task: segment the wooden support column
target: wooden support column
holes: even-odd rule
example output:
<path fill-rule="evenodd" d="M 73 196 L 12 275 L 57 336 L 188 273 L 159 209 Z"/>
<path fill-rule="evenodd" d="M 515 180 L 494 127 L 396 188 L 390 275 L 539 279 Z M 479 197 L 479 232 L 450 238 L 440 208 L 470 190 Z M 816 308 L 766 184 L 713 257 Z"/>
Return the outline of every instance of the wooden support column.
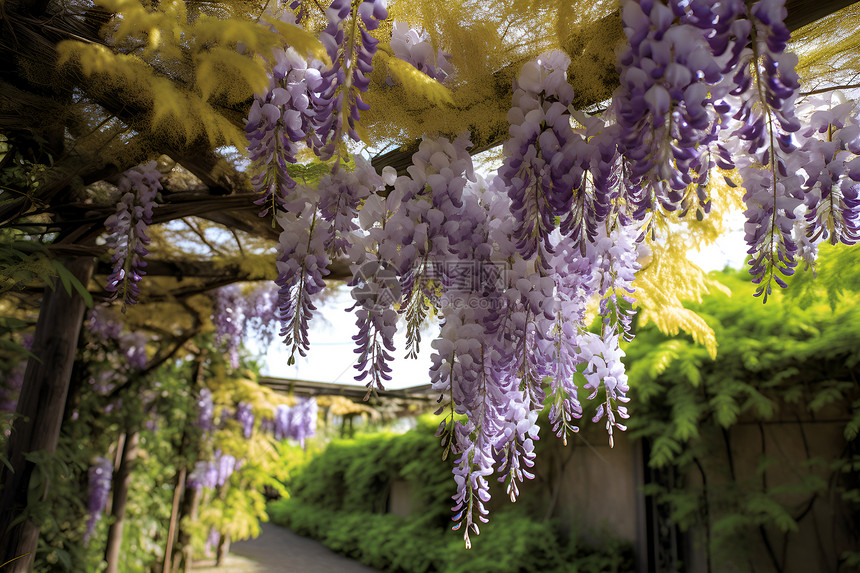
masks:
<path fill-rule="evenodd" d="M 28 518 L 10 526 L 26 509 L 31 493 L 28 488 L 35 464 L 25 458 L 36 451 L 52 453 L 56 450 L 78 341 L 86 305 L 80 295 L 73 290 L 71 296 L 58 283 L 55 289 L 46 288 L 36 328 L 32 351 L 36 358 L 31 358 L 27 366 L 16 412 L 17 416 L 8 443 L 8 457 L 11 469 L 0 465 L 0 481 L 4 485 L 0 498 L 0 564 L 15 559 L 3 569 L 4 573 L 24 573 L 31 570 L 39 534 L 39 526 Z M 94 268 L 94 258 L 86 257 L 64 261 L 66 267 L 84 286 L 88 283 Z"/>
<path fill-rule="evenodd" d="M 137 456 L 139 440 L 139 433 L 136 429 L 128 432 L 125 441 L 119 467 L 116 471 L 112 486 L 113 490 L 111 514 L 114 519 L 110 526 L 107 539 L 105 557 L 107 564 L 106 573 L 117 573 L 119 564 L 124 526 L 124 521 L 133 464 Z"/>

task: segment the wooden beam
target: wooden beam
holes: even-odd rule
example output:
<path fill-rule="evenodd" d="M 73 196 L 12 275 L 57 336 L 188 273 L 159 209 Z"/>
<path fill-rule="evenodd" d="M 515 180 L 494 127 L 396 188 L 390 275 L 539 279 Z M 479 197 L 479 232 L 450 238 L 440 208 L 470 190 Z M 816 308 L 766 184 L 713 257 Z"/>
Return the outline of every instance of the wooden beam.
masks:
<path fill-rule="evenodd" d="M 366 387 L 359 385 L 341 384 L 272 377 L 262 377 L 258 380 L 261 385 L 269 387 L 278 392 L 283 392 L 305 397 L 326 396 L 341 396 L 358 401 L 362 401 L 367 392 Z M 430 383 L 401 389 L 378 391 L 379 399 L 396 399 L 426 404 L 435 402 L 438 397 L 438 393 L 432 389 Z"/>
<path fill-rule="evenodd" d="M 800 28 L 832 14 L 857 2 L 854 0 L 786 0 L 787 16 L 785 22 L 790 31 L 794 31 Z M 848 27 L 852 26 L 856 29 L 859 23 L 855 22 L 845 22 Z"/>

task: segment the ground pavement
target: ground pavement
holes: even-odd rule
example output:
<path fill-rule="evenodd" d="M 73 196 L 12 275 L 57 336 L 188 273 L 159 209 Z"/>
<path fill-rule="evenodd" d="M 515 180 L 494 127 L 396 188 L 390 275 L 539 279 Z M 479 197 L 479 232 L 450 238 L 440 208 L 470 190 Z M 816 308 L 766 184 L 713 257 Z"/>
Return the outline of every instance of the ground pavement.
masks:
<path fill-rule="evenodd" d="M 211 562 L 196 564 L 193 570 L 197 573 L 264 573 L 268 572 L 305 573 L 377 573 L 375 570 L 353 560 L 334 553 L 318 542 L 298 536 L 289 530 L 270 523 L 263 523 L 260 537 L 251 540 L 236 542 L 231 545 L 231 554 L 221 568 L 210 567 Z"/>

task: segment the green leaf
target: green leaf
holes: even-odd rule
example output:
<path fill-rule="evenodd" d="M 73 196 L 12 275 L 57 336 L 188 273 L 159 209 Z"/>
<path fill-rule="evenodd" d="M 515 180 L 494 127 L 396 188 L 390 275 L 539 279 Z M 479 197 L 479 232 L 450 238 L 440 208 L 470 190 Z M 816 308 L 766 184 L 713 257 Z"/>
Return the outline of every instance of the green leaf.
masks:
<path fill-rule="evenodd" d="M 715 538 L 724 537 L 734 535 L 749 527 L 752 523 L 749 517 L 745 515 L 736 513 L 731 513 L 715 521 L 712 528 L 712 533 Z"/>
<path fill-rule="evenodd" d="M 828 387 L 818 392 L 814 398 L 809 402 L 808 409 L 814 412 L 831 403 L 840 401 L 843 397 L 842 392 L 836 387 Z"/>
<path fill-rule="evenodd" d="M 746 504 L 746 510 L 756 516 L 758 521 L 765 523 L 771 523 L 785 533 L 797 531 L 798 527 L 797 523 L 790 515 L 785 507 L 766 494 L 756 494 L 751 497 Z"/>
<path fill-rule="evenodd" d="M 649 464 L 652 467 L 662 467 L 672 462 L 677 454 L 682 451 L 682 446 L 677 441 L 666 435 L 662 435 L 655 440 L 651 451 L 651 458 Z"/>
<path fill-rule="evenodd" d="M 424 97 L 431 102 L 437 105 L 454 103 L 452 92 L 446 87 L 434 79 L 420 71 L 408 62 L 388 54 L 384 51 L 378 51 L 377 56 L 385 63 L 390 74 L 396 81 L 401 83 L 407 91 Z"/>
<path fill-rule="evenodd" d="M 71 296 L 72 292 L 71 285 L 71 280 L 75 277 L 58 261 L 55 260 L 51 262 L 54 269 L 55 269 L 67 294 Z"/>
<path fill-rule="evenodd" d="M 71 555 L 67 551 L 60 549 L 56 549 L 55 554 L 59 562 L 64 568 L 67 572 L 72 570 L 72 562 Z"/>
<path fill-rule="evenodd" d="M 76 277 L 72 276 L 71 279 L 72 279 L 71 283 L 74 288 L 79 294 L 83 299 L 87 308 L 93 308 L 94 302 L 92 296 L 87 289 Z"/>
<path fill-rule="evenodd" d="M 72 288 L 79 293 L 88 308 L 92 308 L 94 304 L 93 298 L 86 288 L 61 262 L 54 260 L 52 265 L 56 270 L 59 277 L 67 294 L 72 295 Z"/>
<path fill-rule="evenodd" d="M 726 393 L 719 393 L 710 400 L 710 405 L 714 412 L 718 424 L 724 428 L 728 428 L 736 423 L 740 408 L 735 399 L 730 395 Z"/>

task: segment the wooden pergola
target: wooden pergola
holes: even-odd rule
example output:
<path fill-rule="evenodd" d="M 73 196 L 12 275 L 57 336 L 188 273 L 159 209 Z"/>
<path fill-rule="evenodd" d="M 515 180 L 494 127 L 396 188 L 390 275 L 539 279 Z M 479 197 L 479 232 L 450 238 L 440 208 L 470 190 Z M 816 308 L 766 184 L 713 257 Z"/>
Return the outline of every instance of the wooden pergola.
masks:
<path fill-rule="evenodd" d="M 33 190 L 11 190 L 0 204 L 0 227 L 32 229 L 57 235 L 48 249 L 86 286 L 95 274 L 107 273 L 106 249 L 96 241 L 113 206 L 81 202 L 77 190 L 98 182 L 115 180 L 118 174 L 146 158 L 130 152 L 127 166 L 102 162 L 97 150 L 71 149 L 66 138 L 81 127 L 65 112 L 70 100 L 83 94 L 111 118 L 115 118 L 144 139 L 147 151 L 169 158 L 195 177 L 192 185 L 180 186 L 166 178 L 162 200 L 154 214 L 154 225 L 186 217 L 200 217 L 232 229 L 275 240 L 278 235 L 270 220 L 259 218 L 248 176 L 217 152 L 208 139 L 178 142 L 147 129 L 153 112 L 126 95 L 95 84 L 94 79 L 57 69 L 57 44 L 70 38 L 111 49 L 100 29 L 112 15 L 95 4 L 68 9 L 69 4 L 42 0 L 7 0 L 0 9 L 0 133 L 13 138 L 18 149 L 35 162 L 50 166 L 39 186 Z M 46 290 L 39 303 L 40 311 L 32 351 L 40 359 L 29 364 L 19 402 L 18 418 L 9 442 L 9 463 L 0 469 L 0 478 L 4 485 L 0 505 L 0 564 L 35 548 L 39 529 L 26 519 L 10 527 L 25 508 L 29 481 L 35 465 L 24 458 L 30 451 L 55 451 L 85 306 L 82 297 L 69 295 L 61 289 Z M 200 280 L 191 288 L 181 284 L 173 295 L 181 298 L 250 277 L 237 265 L 222 267 L 209 260 L 168 261 L 155 258 L 148 265 L 148 276 L 193 277 Z M 848 0 L 787 0 L 788 26 L 793 31 L 854 3 Z M 389 165 L 403 173 L 418 143 L 413 141 L 372 159 L 377 170 Z M 423 386 L 383 393 L 382 397 L 430 404 L 434 398 Z M 248 105 L 222 105 L 219 111 L 235 125 L 242 126 Z M 263 380 L 274 388 L 313 393 L 315 383 Z M 474 142 L 473 154 L 499 145 L 507 133 L 501 130 Z M 592 25 L 617 33 L 622 23 L 616 12 Z M 497 87 L 500 102 L 510 102 L 509 75 L 500 74 Z M 348 276 L 347 261 L 334 262 L 329 279 L 342 279 Z M 350 397 L 365 390 L 339 385 L 327 391 Z M 594 46 L 583 41 L 579 50 L 612 50 L 614 46 Z M 13 562 L 10 571 L 26 571 L 28 559 Z M 613 68 L 604 75 L 609 84 L 618 79 Z M 599 102 L 578 100 L 577 105 L 584 108 Z M 0 169 L 8 168 L 9 154 L 5 154 Z M 35 214 L 40 217 L 37 223 L 22 221 Z"/>

